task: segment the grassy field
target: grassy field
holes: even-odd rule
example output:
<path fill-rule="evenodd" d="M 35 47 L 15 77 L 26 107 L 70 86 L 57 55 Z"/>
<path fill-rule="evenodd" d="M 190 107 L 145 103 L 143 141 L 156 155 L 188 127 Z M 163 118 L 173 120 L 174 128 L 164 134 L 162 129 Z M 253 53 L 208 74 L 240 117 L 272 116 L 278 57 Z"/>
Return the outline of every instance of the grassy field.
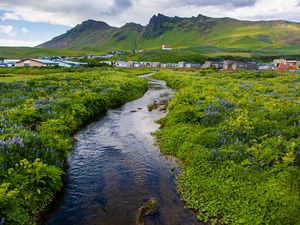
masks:
<path fill-rule="evenodd" d="M 180 159 L 184 165 L 183 171 L 178 180 L 178 189 L 187 206 L 197 211 L 199 220 L 217 224 L 252 225 L 256 224 L 289 225 L 296 225 L 300 224 L 300 110 L 299 102 L 300 84 L 299 74 L 292 73 L 248 71 L 242 72 L 214 72 L 206 70 L 200 71 L 161 71 L 155 74 L 154 78 L 166 80 L 169 86 L 177 90 L 175 96 L 169 103 L 169 114 L 160 121 L 162 129 L 155 134 L 163 154 L 174 155 Z"/>
<path fill-rule="evenodd" d="M 63 73 L 72 73 L 76 71 L 85 71 L 89 69 L 83 68 L 75 68 L 77 69 L 71 68 L 53 68 L 49 67 L 41 68 L 33 68 L 35 67 L 27 68 L 16 67 L 14 68 L 0 68 L 0 82 L 8 82 L 19 81 L 23 81 L 35 78 L 43 78 L 47 76 L 52 74 Z"/>

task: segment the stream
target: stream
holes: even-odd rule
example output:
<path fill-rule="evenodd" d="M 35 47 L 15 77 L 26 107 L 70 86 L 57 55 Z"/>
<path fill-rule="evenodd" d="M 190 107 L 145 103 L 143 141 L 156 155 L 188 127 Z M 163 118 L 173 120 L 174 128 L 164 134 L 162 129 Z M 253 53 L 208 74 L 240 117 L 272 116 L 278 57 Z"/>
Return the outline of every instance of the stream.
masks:
<path fill-rule="evenodd" d="M 178 166 L 174 160 L 167 159 L 161 155 L 158 148 L 154 144 L 154 139 L 151 133 L 159 129 L 159 125 L 154 122 L 165 115 L 166 111 L 157 109 L 149 112 L 147 105 L 154 102 L 166 102 L 173 94 L 172 90 L 167 87 L 165 81 L 149 80 L 149 91 L 141 98 L 128 103 L 119 109 L 109 110 L 106 116 L 88 126 L 75 135 L 75 143 L 73 149 L 68 158 L 68 175 L 63 199 L 54 211 L 49 215 L 45 224 L 52 225 L 134 225 L 139 208 L 146 204 L 149 199 L 153 198 L 157 200 L 157 210 L 144 218 L 144 225 L 196 225 L 201 223 L 197 221 L 195 213 L 184 208 L 184 204 L 180 199 L 176 191 L 175 177 L 174 172 L 179 170 Z"/>

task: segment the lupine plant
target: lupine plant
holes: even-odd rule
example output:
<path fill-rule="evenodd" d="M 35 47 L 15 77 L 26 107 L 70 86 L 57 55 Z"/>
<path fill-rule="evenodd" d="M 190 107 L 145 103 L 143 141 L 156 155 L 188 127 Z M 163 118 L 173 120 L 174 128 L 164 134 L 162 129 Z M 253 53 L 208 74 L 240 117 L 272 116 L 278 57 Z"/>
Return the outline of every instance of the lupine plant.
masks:
<path fill-rule="evenodd" d="M 183 172 L 178 179 L 178 189 L 189 207 L 197 210 L 199 220 L 209 222 L 213 224 L 300 224 L 300 95 L 300 75 L 292 73 L 247 71 L 235 72 L 214 72 L 202 74 L 202 72 L 162 71 L 155 74 L 156 78 L 166 80 L 169 86 L 177 90 L 176 94 L 169 104 L 169 114 L 159 121 L 163 128 L 155 134 L 164 154 L 173 154 L 184 162 Z"/>

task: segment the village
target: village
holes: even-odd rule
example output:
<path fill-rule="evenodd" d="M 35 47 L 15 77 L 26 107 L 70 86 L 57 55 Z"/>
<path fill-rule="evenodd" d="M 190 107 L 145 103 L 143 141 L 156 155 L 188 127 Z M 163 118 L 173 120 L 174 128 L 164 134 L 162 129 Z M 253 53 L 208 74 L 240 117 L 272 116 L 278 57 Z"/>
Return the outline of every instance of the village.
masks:
<path fill-rule="evenodd" d="M 161 68 L 188 69 L 212 68 L 220 70 L 234 70 L 238 71 L 243 70 L 270 70 L 289 71 L 293 71 L 300 70 L 300 61 L 296 60 L 276 59 L 272 63 L 264 64 L 253 62 L 248 62 L 231 60 L 217 61 L 207 61 L 203 64 L 186 62 L 182 61 L 177 63 L 151 62 L 125 61 L 103 61 L 99 60 L 99 64 L 106 64 L 110 66 L 116 67 L 127 68 L 138 68 L 142 67 Z M 0 60 L 0 67 L 55 67 L 53 66 L 70 68 L 73 67 L 88 66 L 88 62 L 82 62 L 74 61 L 82 58 L 83 57 L 70 58 L 66 58 L 52 57 L 52 59 L 49 57 L 45 58 L 30 58 L 21 60 L 17 59 L 6 59 Z"/>
<path fill-rule="evenodd" d="M 122 51 L 113 51 L 106 54 L 97 56 L 92 55 L 88 56 L 73 57 L 69 57 L 51 56 L 39 58 L 15 59 L 0 59 L 0 67 L 64 67 L 69 68 L 73 67 L 88 66 L 88 60 L 95 60 L 101 65 L 106 65 L 114 67 L 129 68 L 138 68 L 142 67 L 159 68 L 188 69 L 201 69 L 211 68 L 219 70 L 232 70 L 236 71 L 247 70 L 270 70 L 289 71 L 293 71 L 300 70 L 300 60 L 280 59 L 276 59 L 269 63 L 260 63 L 248 61 L 228 60 L 221 61 L 215 60 L 209 60 L 202 64 L 200 63 L 194 63 L 182 61 L 175 63 L 153 62 L 124 61 L 118 61 L 108 60 L 111 58 L 126 55 L 126 53 Z M 162 51 L 171 51 L 174 49 L 168 45 L 162 45 Z M 135 51 L 133 52 L 143 52 L 143 50 Z"/>

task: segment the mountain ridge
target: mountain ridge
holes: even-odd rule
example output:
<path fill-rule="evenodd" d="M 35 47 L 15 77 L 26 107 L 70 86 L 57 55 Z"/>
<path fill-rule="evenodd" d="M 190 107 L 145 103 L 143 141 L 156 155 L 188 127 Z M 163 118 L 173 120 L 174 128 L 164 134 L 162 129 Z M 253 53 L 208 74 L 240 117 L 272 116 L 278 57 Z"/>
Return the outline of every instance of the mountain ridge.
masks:
<path fill-rule="evenodd" d="M 263 21 L 253 21 L 239 20 L 227 17 L 221 18 L 214 18 L 202 15 L 190 17 L 169 17 L 162 14 L 153 15 L 148 24 L 144 26 L 137 23 L 127 23 L 120 27 L 114 27 L 102 21 L 89 20 L 85 21 L 63 34 L 53 39 L 38 46 L 40 48 L 68 48 L 78 50 L 92 48 L 102 50 L 127 50 L 138 49 L 155 50 L 160 49 L 162 44 L 168 44 L 175 48 L 187 48 L 197 46 L 211 46 L 225 48 L 227 47 L 245 50 L 249 50 L 285 48 L 289 48 L 293 46 L 300 48 L 300 23 L 289 21 L 279 20 Z"/>

